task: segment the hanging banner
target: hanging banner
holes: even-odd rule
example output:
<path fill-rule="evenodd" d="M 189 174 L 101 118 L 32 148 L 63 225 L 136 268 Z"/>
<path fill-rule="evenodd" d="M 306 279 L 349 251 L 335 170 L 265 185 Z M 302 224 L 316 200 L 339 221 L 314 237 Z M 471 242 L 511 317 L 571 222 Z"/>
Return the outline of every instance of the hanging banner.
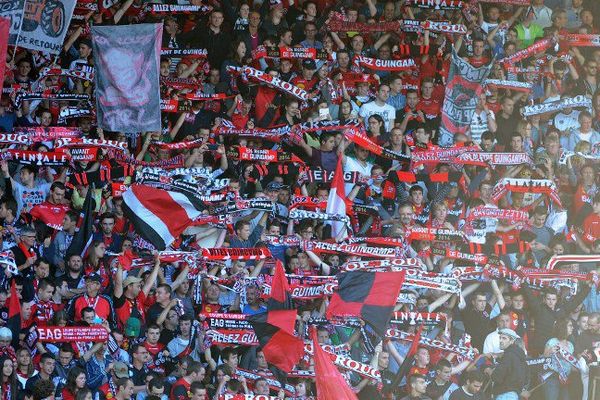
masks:
<path fill-rule="evenodd" d="M 7 18 L 0 17 L 0 79 L 0 88 L 2 88 L 4 81 L 5 70 L 6 64 L 5 59 L 6 61 L 8 43 L 10 26 L 11 21 Z"/>
<path fill-rule="evenodd" d="M 474 67 L 460 57 L 453 48 L 452 53 L 452 62 L 445 91 L 445 97 L 442 109 L 442 115 L 440 127 L 440 145 L 446 147 L 452 145 L 454 141 L 454 135 L 460 133 L 465 133 L 471 122 L 480 95 L 483 91 L 482 83 L 485 81 L 491 69 L 492 63 L 479 68 Z"/>
<path fill-rule="evenodd" d="M 74 11 L 76 0 L 26 0 L 25 8 L 23 14 L 21 32 L 18 38 L 17 45 L 26 48 L 53 54 L 58 54 L 62 51 L 64 39 Z"/>
<path fill-rule="evenodd" d="M 8 45 L 15 45 L 17 41 L 17 37 L 21 31 L 21 26 L 22 26 L 25 3 L 25 0 L 0 0 L 0 17 L 6 18 L 10 21 L 9 26 Z"/>
<path fill-rule="evenodd" d="M 106 130 L 131 132 L 150 131 L 161 131 L 159 71 L 160 65 L 160 51 L 162 36 L 162 24 L 137 24 L 118 26 L 95 26 L 91 27 L 94 59 L 96 70 L 96 94 L 98 127 Z"/>
<path fill-rule="evenodd" d="M 102 326 L 85 326 L 71 327 L 49 326 L 36 328 L 40 342 L 46 342 L 104 342 L 108 340 L 108 331 Z"/>

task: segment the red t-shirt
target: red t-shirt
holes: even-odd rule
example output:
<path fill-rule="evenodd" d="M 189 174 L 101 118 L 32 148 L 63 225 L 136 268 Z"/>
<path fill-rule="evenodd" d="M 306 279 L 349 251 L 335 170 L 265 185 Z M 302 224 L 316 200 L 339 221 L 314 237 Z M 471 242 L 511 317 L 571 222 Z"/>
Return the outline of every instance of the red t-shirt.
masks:
<path fill-rule="evenodd" d="M 177 400 L 184 400 L 189 398 L 188 392 L 190 391 L 191 384 L 187 382 L 184 378 L 179 378 L 175 383 L 172 388 L 169 398 Z"/>
<path fill-rule="evenodd" d="M 584 239 L 586 242 L 591 243 L 596 239 L 600 238 L 600 215 L 596 214 L 597 213 L 592 213 L 585 219 L 583 225 L 583 229 L 585 234 Z"/>

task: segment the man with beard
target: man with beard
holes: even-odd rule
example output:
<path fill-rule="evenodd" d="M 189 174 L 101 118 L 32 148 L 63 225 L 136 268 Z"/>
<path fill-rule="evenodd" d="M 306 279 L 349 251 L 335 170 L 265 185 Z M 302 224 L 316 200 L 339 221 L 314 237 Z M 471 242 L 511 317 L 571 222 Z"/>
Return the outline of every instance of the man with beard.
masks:
<path fill-rule="evenodd" d="M 78 254 L 72 254 L 67 260 L 65 273 L 57 278 L 62 298 L 69 300 L 75 296 L 83 293 L 85 285 L 83 278 L 83 265 L 81 256 Z"/>

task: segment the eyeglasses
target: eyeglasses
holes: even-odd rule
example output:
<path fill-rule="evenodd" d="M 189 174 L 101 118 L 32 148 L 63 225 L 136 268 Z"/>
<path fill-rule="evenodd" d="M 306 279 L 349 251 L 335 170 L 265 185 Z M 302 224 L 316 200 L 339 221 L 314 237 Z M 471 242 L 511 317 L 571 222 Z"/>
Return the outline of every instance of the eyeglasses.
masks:
<path fill-rule="evenodd" d="M 22 237 L 26 238 L 35 239 L 36 239 L 36 236 L 32 235 L 23 235 Z"/>

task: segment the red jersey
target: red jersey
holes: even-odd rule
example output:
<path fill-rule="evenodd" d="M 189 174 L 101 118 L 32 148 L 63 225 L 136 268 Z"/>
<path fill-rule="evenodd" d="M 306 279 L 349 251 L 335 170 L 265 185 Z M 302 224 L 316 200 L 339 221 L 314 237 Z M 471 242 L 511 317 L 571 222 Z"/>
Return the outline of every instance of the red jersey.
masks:
<path fill-rule="evenodd" d="M 38 326 L 47 326 L 49 322 L 53 317 L 55 313 L 63 308 L 62 304 L 58 304 L 50 301 L 43 302 L 39 300 L 35 300 L 37 301 L 32 305 L 31 309 L 32 321 L 36 322 Z"/>
<path fill-rule="evenodd" d="M 189 393 L 191 385 L 182 377 L 176 381 L 171 390 L 169 398 L 171 399 L 180 400 L 190 399 Z"/>
<path fill-rule="evenodd" d="M 112 317 L 112 307 L 110 303 L 107 299 L 102 296 L 97 296 L 92 298 L 87 296 L 87 294 L 82 294 L 77 297 L 73 298 L 71 305 L 69 306 L 69 310 L 73 309 L 72 310 L 74 321 L 80 321 L 82 317 L 81 313 L 82 309 L 86 307 L 90 307 L 94 309 L 98 317 L 106 320 Z"/>
<path fill-rule="evenodd" d="M 490 62 L 489 58 L 488 58 L 484 56 L 480 57 L 469 57 L 468 60 L 471 65 L 476 68 L 489 64 Z"/>
<path fill-rule="evenodd" d="M 595 213 L 591 213 L 584 221 L 583 226 L 584 235 L 584 239 L 588 244 L 593 242 L 596 239 L 600 238 L 600 215 Z"/>
<path fill-rule="evenodd" d="M 308 91 L 312 90 L 317 83 L 318 81 L 314 76 L 313 79 L 309 80 L 304 79 L 301 75 L 295 77 L 289 82 L 292 84 L 306 91 Z"/>
<path fill-rule="evenodd" d="M 421 98 L 415 109 L 423 111 L 427 119 L 433 119 L 437 118 L 440 114 L 441 110 L 441 106 L 440 102 L 432 98 L 428 99 Z"/>

